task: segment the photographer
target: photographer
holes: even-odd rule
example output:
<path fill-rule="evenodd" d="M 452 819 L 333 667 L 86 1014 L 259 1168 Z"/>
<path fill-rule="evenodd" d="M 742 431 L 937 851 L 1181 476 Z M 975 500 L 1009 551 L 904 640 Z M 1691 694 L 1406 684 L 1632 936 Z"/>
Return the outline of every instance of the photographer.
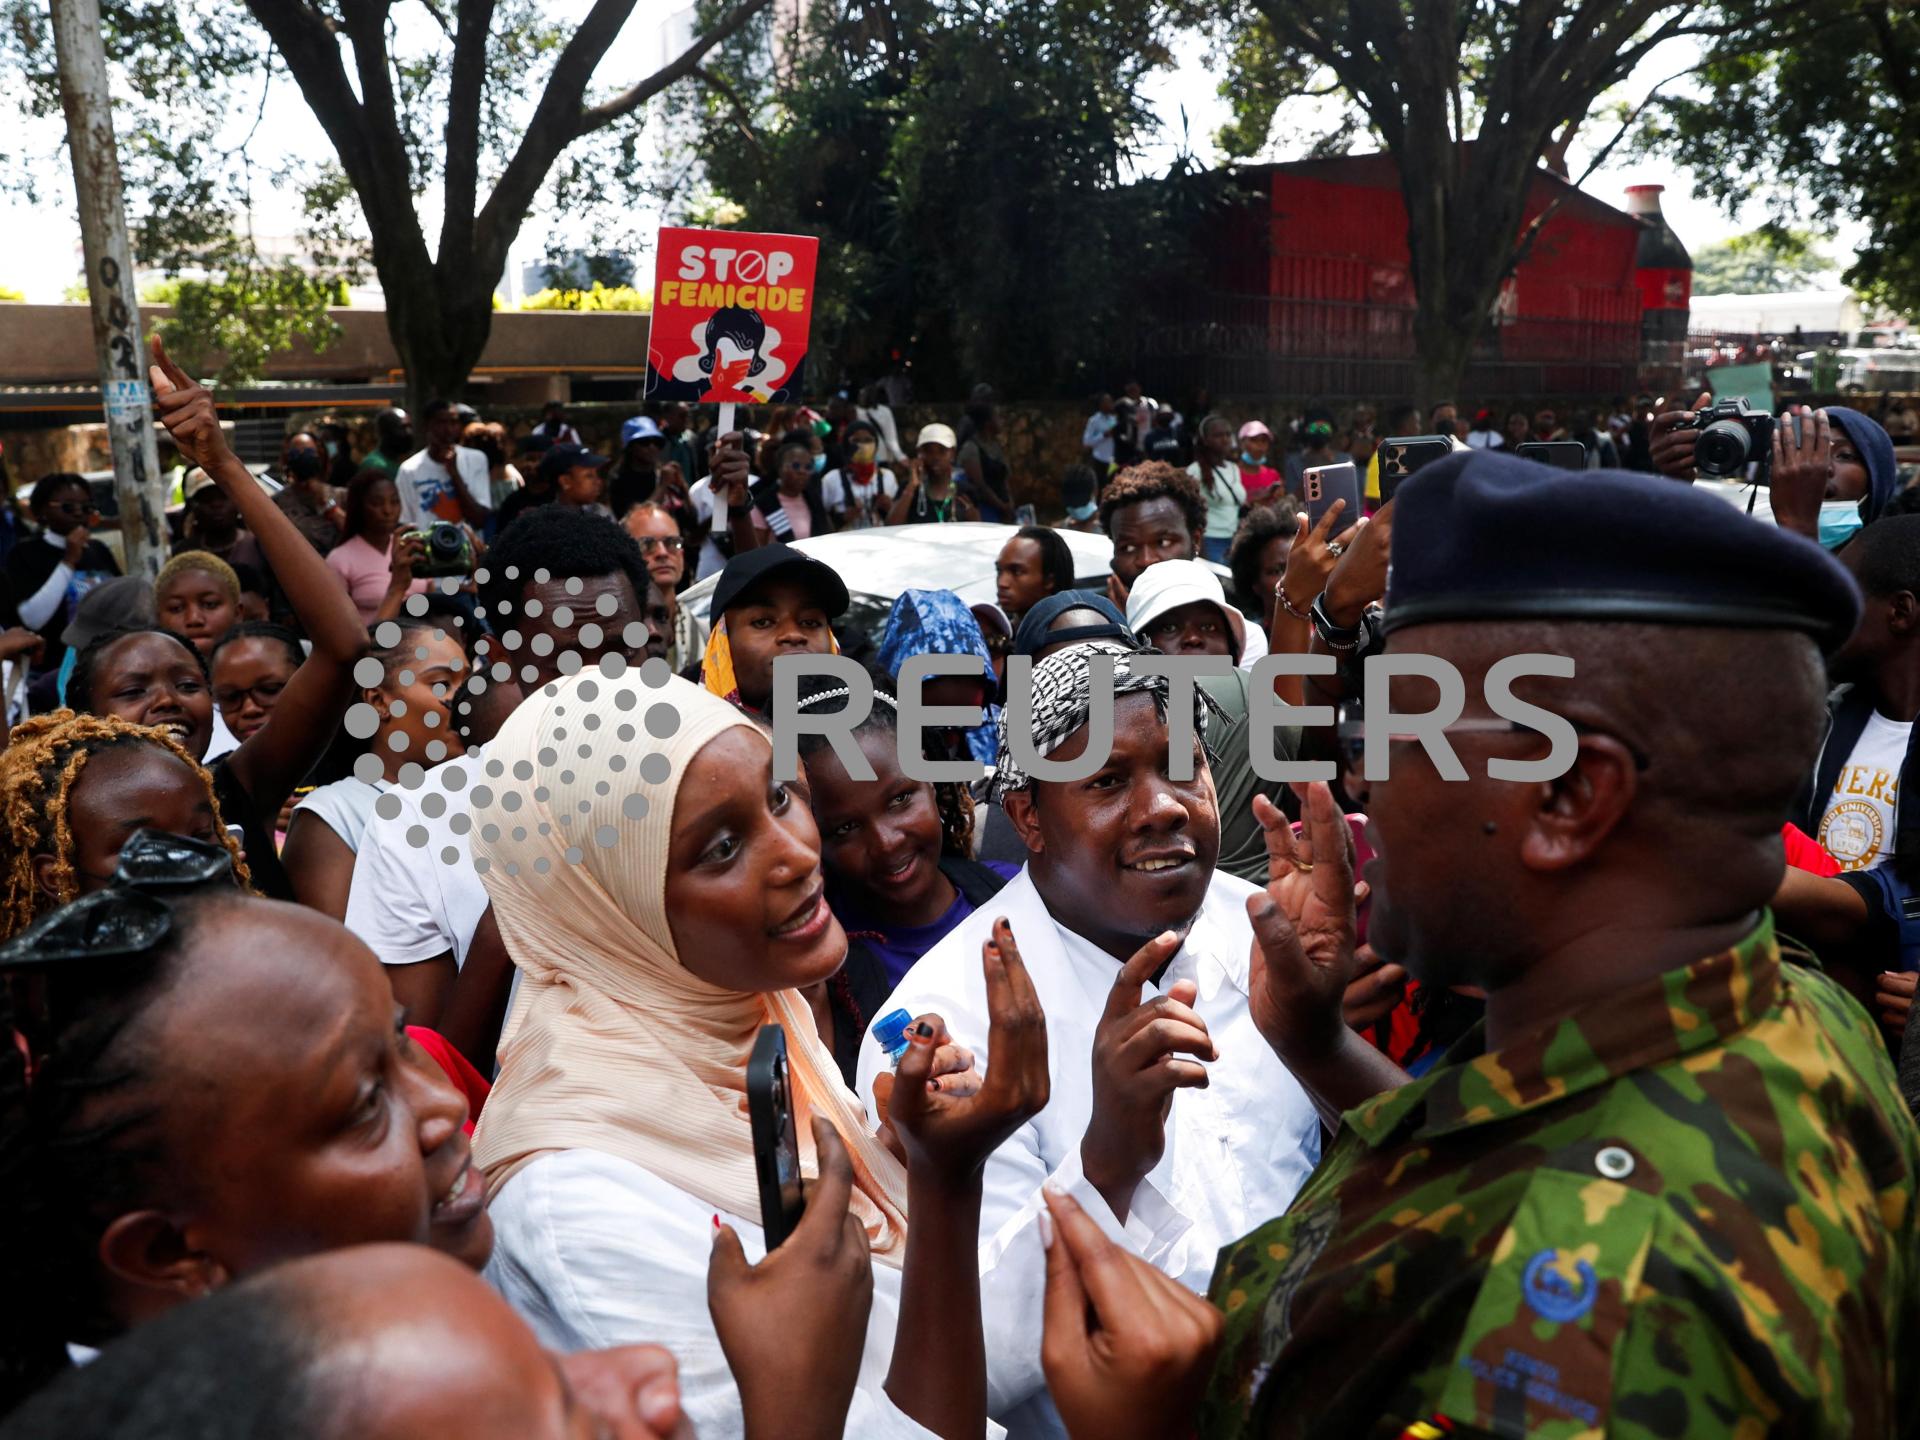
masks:
<path fill-rule="evenodd" d="M 427 592 L 427 581 L 414 578 L 412 566 L 419 553 L 420 541 L 416 531 L 400 536 L 400 498 L 394 480 L 372 467 L 359 472 L 347 488 L 344 533 L 341 543 L 326 554 L 326 566 L 340 577 L 365 625 L 397 617 L 407 596 Z"/>

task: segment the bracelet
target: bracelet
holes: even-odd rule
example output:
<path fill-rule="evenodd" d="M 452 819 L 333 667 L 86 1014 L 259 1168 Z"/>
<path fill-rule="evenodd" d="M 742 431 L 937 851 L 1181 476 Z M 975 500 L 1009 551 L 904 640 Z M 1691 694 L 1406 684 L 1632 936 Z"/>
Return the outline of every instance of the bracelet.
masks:
<path fill-rule="evenodd" d="M 1283 582 L 1276 584 L 1274 593 L 1277 601 L 1284 612 L 1295 619 L 1304 622 L 1311 623 L 1312 618 L 1309 610 L 1303 610 L 1295 606 L 1286 595 Z"/>

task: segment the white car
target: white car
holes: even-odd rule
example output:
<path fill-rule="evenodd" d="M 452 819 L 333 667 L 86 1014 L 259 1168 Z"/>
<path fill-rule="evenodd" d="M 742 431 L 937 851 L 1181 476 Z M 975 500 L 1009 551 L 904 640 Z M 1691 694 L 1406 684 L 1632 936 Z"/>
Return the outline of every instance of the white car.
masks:
<path fill-rule="evenodd" d="M 878 527 L 844 531 L 789 543 L 799 550 L 833 567 L 847 585 L 852 603 L 844 620 L 879 641 L 896 598 L 907 589 L 948 589 L 970 605 L 996 602 L 996 558 L 1018 527 L 988 522 Z M 1112 544 L 1104 534 L 1058 530 L 1075 557 L 1075 586 L 1104 593 L 1111 566 Z M 679 597 L 707 633 L 709 603 L 718 575 L 699 580 Z"/>

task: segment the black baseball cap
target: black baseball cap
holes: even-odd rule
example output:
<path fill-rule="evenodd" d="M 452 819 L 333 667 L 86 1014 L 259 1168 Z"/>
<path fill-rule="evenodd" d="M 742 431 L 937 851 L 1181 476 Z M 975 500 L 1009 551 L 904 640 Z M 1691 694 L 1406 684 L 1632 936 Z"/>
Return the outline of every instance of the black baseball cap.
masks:
<path fill-rule="evenodd" d="M 608 458 L 594 453 L 584 446 L 573 444 L 556 444 L 547 450 L 540 463 L 538 473 L 542 480 L 556 479 L 561 475 L 577 467 L 586 466 L 597 469 L 603 468 L 611 463 Z"/>
<path fill-rule="evenodd" d="M 844 614 L 850 606 L 850 595 L 842 579 L 833 568 L 783 543 L 774 543 L 735 555 L 726 564 L 712 594 L 709 615 L 716 618 L 745 600 L 749 592 L 778 575 L 805 585 L 813 591 L 830 619 Z"/>

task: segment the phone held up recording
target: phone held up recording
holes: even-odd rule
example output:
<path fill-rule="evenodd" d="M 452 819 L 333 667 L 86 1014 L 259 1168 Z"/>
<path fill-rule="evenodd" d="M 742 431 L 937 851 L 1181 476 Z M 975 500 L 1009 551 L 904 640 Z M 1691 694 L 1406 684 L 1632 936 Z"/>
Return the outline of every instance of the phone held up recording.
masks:
<path fill-rule="evenodd" d="M 760 1030 L 747 1066 L 746 1089 L 766 1249 L 772 1252 L 793 1233 L 805 1206 L 784 1028 L 771 1023 Z"/>
<path fill-rule="evenodd" d="M 1356 468 L 1350 461 L 1305 469 L 1302 478 L 1302 494 L 1306 503 L 1309 528 L 1317 526 L 1336 501 L 1345 501 L 1345 507 L 1335 525 L 1343 530 L 1361 517 L 1359 486 Z"/>
<path fill-rule="evenodd" d="M 1454 446 L 1449 436 L 1433 435 L 1386 437 L 1380 443 L 1378 452 L 1381 499 L 1383 504 L 1393 499 L 1400 484 L 1424 466 L 1452 452 Z"/>

